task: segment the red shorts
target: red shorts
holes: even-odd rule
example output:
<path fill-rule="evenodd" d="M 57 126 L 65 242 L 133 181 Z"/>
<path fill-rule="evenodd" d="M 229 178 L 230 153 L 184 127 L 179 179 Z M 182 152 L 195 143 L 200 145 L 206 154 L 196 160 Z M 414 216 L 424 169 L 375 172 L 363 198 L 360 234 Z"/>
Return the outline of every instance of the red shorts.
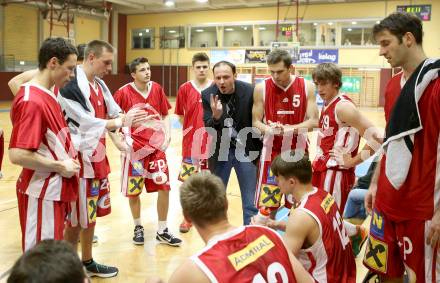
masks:
<path fill-rule="evenodd" d="M 255 206 L 258 208 L 265 207 L 271 210 L 277 210 L 281 205 L 281 200 L 283 196 L 277 183 L 275 177 L 270 168 L 272 160 L 268 161 L 264 161 L 260 160 L 257 175 L 258 179 L 256 191 L 255 196 Z M 291 196 L 284 195 L 284 206 L 289 209 L 293 207 L 293 200 Z"/>
<path fill-rule="evenodd" d="M 45 239 L 63 240 L 63 234 L 66 218 L 69 212 L 69 203 L 64 202 L 40 199 L 18 192 L 17 193 L 18 207 L 22 237 L 22 247 L 23 251 L 27 251 L 41 241 Z"/>
<path fill-rule="evenodd" d="M 355 178 L 355 173 L 350 170 L 339 170 L 327 169 L 329 170 L 319 172 L 319 171 L 313 172 L 312 183 L 313 186 L 319 189 L 323 189 L 332 195 L 338 205 L 339 211 L 343 213 L 345 206 L 349 193 L 354 186 Z"/>
<path fill-rule="evenodd" d="M 206 159 L 199 160 L 195 159 L 193 159 L 190 157 L 183 157 L 180 172 L 178 178 L 179 181 L 183 182 L 194 173 L 200 172 L 204 170 L 208 170 L 208 164 Z"/>
<path fill-rule="evenodd" d="M 372 271 L 390 278 L 402 277 L 405 269 L 409 277 L 408 282 L 415 282 L 419 283 L 436 282 L 440 279 L 440 265 L 438 265 L 440 254 L 430 246 L 426 244 L 426 241 L 431 221 L 421 220 L 409 220 L 397 222 L 389 220 L 382 212 L 374 208 L 370 226 L 370 232 L 366 250 L 363 261 L 364 265 Z"/>
<path fill-rule="evenodd" d="M 156 151 L 141 160 L 130 160 L 130 153 L 122 157 L 122 164 L 123 164 L 121 180 L 121 190 L 124 195 L 128 197 L 134 197 L 139 195 L 142 192 L 144 185 L 148 193 L 156 192 L 160 190 L 170 191 L 169 173 L 166 156 L 163 151 Z"/>
<path fill-rule="evenodd" d="M 80 178 L 79 183 L 79 187 L 78 200 L 70 204 L 72 209 L 69 220 L 69 225 L 76 228 L 79 224 L 84 229 L 94 226 L 96 223 L 96 217 L 102 217 L 111 213 L 110 192 L 110 185 L 107 178 L 100 179 Z"/>

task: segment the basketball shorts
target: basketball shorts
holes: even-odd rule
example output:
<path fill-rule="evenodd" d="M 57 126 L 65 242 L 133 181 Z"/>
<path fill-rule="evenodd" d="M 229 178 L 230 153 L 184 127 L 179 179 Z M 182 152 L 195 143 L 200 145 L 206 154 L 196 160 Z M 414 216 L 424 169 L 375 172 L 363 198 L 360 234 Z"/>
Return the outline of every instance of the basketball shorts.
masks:
<path fill-rule="evenodd" d="M 94 226 L 96 223 L 96 217 L 102 217 L 111 213 L 110 190 L 110 186 L 107 178 L 100 179 L 80 178 L 79 183 L 79 189 L 78 200 L 71 203 L 71 212 L 69 220 L 69 225 L 73 227 L 79 226 L 84 229 Z"/>
<path fill-rule="evenodd" d="M 40 199 L 17 191 L 18 208 L 20 223 L 22 234 L 22 247 L 23 251 L 29 250 L 39 242 L 46 239 L 62 240 L 66 218 L 69 212 L 70 203 L 64 202 Z"/>
<path fill-rule="evenodd" d="M 337 170 L 329 169 L 325 171 L 317 171 L 313 172 L 312 181 L 312 185 L 318 189 L 322 189 L 331 194 L 334 198 L 338 206 L 340 212 L 343 212 L 347 201 L 348 195 L 354 185 L 355 179 L 355 173 L 350 170 Z"/>
<path fill-rule="evenodd" d="M 374 208 L 370 225 L 370 232 L 363 261 L 364 265 L 372 271 L 381 275 L 387 278 L 395 278 L 402 277 L 406 270 L 408 277 L 410 283 L 415 282 L 419 283 L 438 282 L 440 279 L 440 264 L 439 266 L 440 255 L 436 249 L 432 249 L 426 242 L 431 222 L 431 220 L 419 220 L 415 219 L 396 222 L 387 218 L 381 210 Z"/>
<path fill-rule="evenodd" d="M 121 180 L 121 190 L 124 196 L 129 197 L 134 197 L 139 195 L 145 186 L 147 193 L 157 192 L 161 190 L 170 191 L 169 172 L 165 152 L 157 150 L 141 160 L 131 160 L 129 153 L 122 156 L 122 164 L 123 164 Z"/>
<path fill-rule="evenodd" d="M 209 170 L 208 167 L 208 163 L 206 159 L 199 160 L 193 159 L 190 157 L 183 157 L 180 172 L 178 178 L 179 181 L 183 182 L 189 177 L 193 174 L 205 170 Z"/>

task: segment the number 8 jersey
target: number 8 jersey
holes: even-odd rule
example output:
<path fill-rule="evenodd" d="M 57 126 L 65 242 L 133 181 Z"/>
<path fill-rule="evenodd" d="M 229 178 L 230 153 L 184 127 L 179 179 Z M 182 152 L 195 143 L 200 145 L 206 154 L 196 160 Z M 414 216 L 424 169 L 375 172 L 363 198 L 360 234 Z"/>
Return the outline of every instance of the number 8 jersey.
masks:
<path fill-rule="evenodd" d="M 243 226 L 214 237 L 208 242 L 206 247 L 197 254 L 190 258 L 203 272 L 212 282 L 227 283 L 240 282 L 272 282 L 293 283 L 297 282 L 294 273 L 287 249 L 280 236 L 274 231 L 268 228 L 260 226 Z"/>
<path fill-rule="evenodd" d="M 301 249 L 299 254 L 298 259 L 317 282 L 322 283 L 327 282 L 352 283 L 356 283 L 356 266 L 349 238 L 343 224 L 343 221 L 341 217 L 334 198 L 325 191 L 314 188 L 315 189 L 303 197 L 298 208 L 312 217 L 318 223 L 320 234 L 318 238 L 312 246 L 305 249 Z"/>

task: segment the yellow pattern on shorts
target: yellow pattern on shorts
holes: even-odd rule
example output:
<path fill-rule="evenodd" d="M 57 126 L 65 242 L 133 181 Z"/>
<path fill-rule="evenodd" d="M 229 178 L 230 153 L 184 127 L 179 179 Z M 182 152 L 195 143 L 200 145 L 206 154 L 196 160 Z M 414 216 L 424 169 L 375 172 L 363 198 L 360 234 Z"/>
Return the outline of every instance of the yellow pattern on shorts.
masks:
<path fill-rule="evenodd" d="M 365 254 L 364 259 L 364 263 L 369 267 L 373 269 L 382 273 L 386 273 L 387 269 L 388 249 L 388 244 L 373 238 L 371 235 L 368 240 Z"/>
<path fill-rule="evenodd" d="M 142 191 L 144 186 L 144 178 L 142 177 L 128 177 L 128 187 L 127 196 L 135 196 L 139 195 Z"/>
<path fill-rule="evenodd" d="M 188 178 L 193 174 L 197 172 L 197 169 L 195 165 L 189 163 L 183 162 L 181 168 L 179 176 L 179 180 L 181 181 L 185 181 Z"/>
<path fill-rule="evenodd" d="M 279 207 L 280 205 L 281 197 L 282 195 L 280 190 L 278 186 L 276 185 L 263 184 L 261 188 L 260 196 L 259 201 L 259 206 L 272 207 Z"/>
<path fill-rule="evenodd" d="M 96 222 L 97 210 L 97 206 L 98 196 L 94 196 L 92 197 L 88 197 L 87 200 L 88 219 L 89 224 L 90 223 L 92 223 Z"/>

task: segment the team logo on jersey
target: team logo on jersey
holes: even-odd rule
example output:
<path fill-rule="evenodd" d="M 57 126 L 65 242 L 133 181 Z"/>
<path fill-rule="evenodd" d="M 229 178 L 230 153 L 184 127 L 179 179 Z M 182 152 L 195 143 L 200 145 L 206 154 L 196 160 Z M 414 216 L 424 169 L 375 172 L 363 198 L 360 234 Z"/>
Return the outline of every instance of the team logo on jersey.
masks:
<path fill-rule="evenodd" d="M 142 177 L 128 177 L 128 188 L 127 195 L 130 196 L 135 196 L 140 194 L 141 193 L 144 186 L 144 178 Z"/>
<path fill-rule="evenodd" d="M 387 269 L 388 249 L 388 245 L 385 243 L 374 238 L 370 236 L 368 240 L 367 246 L 364 258 L 364 263 L 369 267 L 373 269 L 382 273 L 386 273 Z"/>
<path fill-rule="evenodd" d="M 100 184 L 100 180 L 98 179 L 93 179 L 91 183 L 90 196 L 98 196 L 99 194 Z"/>
<path fill-rule="evenodd" d="M 88 219 L 89 224 L 90 223 L 92 223 L 96 222 L 97 210 L 97 204 L 98 196 L 94 196 L 92 197 L 88 197 L 87 200 Z"/>
<path fill-rule="evenodd" d="M 248 265 L 256 261 L 257 260 L 276 245 L 265 235 L 263 235 L 258 238 L 252 242 L 248 244 L 245 248 L 228 256 L 230 262 L 236 271 L 238 271 L 244 268 Z"/>
<path fill-rule="evenodd" d="M 142 176 L 143 174 L 143 169 L 144 171 L 143 165 L 141 161 L 133 161 L 132 166 L 132 176 Z"/>
<path fill-rule="evenodd" d="M 370 229 L 372 234 L 377 237 L 381 239 L 385 238 L 384 237 L 384 230 L 385 222 L 383 217 L 377 210 L 373 210 Z"/>
<path fill-rule="evenodd" d="M 279 206 L 281 199 L 281 192 L 278 186 L 274 185 L 267 184 L 263 184 L 261 190 L 260 201 L 259 205 L 261 206 L 270 207 L 279 207 Z"/>
<path fill-rule="evenodd" d="M 289 101 L 290 100 L 286 97 L 281 101 L 284 103 L 288 103 Z"/>
<path fill-rule="evenodd" d="M 327 194 L 327 195 L 323 201 L 322 200 L 321 206 L 323 210 L 324 210 L 326 214 L 328 214 L 331 208 L 335 202 L 335 199 L 329 194 Z"/>
<path fill-rule="evenodd" d="M 271 170 L 271 169 L 269 166 L 267 169 L 267 179 L 266 183 L 272 185 L 277 185 L 276 178 L 276 177 Z"/>

